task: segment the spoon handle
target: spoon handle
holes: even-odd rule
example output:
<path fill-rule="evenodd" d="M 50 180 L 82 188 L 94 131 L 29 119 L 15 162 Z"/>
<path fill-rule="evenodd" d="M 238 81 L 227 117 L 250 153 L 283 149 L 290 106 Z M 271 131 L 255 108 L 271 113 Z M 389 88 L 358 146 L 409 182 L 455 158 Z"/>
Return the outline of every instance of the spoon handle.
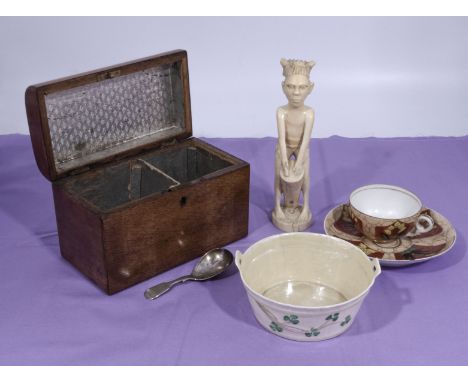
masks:
<path fill-rule="evenodd" d="M 186 281 L 195 279 L 190 275 L 186 275 L 188 276 L 183 276 L 171 281 L 158 284 L 152 287 L 147 289 L 144 293 L 145 298 L 151 300 L 153 300 L 159 297 L 168 291 L 174 286 L 180 283 L 186 282 Z"/>

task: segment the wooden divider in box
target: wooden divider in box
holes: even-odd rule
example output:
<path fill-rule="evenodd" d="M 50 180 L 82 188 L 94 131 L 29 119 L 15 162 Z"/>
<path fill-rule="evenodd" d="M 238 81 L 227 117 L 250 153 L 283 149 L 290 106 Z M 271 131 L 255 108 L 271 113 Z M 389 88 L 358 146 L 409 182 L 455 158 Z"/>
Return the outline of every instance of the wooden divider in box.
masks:
<path fill-rule="evenodd" d="M 62 255 L 109 294 L 114 293 L 196 257 L 214 247 L 221 246 L 246 236 L 248 228 L 249 164 L 196 138 L 189 138 L 192 132 L 187 57 L 186 51 L 175 51 L 145 59 L 31 87 L 26 91 L 26 105 L 33 148 L 39 169 L 52 182 L 60 245 Z"/>

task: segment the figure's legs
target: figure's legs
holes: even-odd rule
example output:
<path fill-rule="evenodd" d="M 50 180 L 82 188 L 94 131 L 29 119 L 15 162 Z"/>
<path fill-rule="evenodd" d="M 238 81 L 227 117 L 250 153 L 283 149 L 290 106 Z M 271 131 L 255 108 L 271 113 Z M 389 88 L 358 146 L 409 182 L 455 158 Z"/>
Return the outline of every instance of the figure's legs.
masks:
<path fill-rule="evenodd" d="M 308 151 L 304 157 L 304 180 L 301 190 L 302 188 L 303 198 L 303 208 L 300 216 L 299 219 L 307 219 L 309 215 L 310 211 L 309 202 L 310 180 L 309 168 L 310 164 L 309 157 Z"/>
<path fill-rule="evenodd" d="M 275 155 L 275 177 L 274 181 L 275 203 L 275 213 L 278 218 L 285 218 L 284 213 L 281 207 L 281 196 L 282 196 L 280 180 L 280 173 L 282 164 L 281 163 L 281 157 L 279 148 L 277 145 Z"/>

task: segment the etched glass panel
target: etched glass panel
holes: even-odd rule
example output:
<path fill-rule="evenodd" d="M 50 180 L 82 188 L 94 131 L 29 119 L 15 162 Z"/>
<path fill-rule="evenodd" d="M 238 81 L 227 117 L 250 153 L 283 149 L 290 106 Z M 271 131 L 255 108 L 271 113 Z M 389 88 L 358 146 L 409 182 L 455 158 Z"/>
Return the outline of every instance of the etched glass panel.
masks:
<path fill-rule="evenodd" d="M 156 67 L 133 73 L 116 77 L 58 92 L 44 96 L 55 164 L 59 173 L 94 161 L 149 141 L 155 141 L 169 134 L 166 130 L 183 129 L 183 115 L 179 112 L 184 109 L 179 105 L 183 100 L 180 79 L 174 67 Z"/>

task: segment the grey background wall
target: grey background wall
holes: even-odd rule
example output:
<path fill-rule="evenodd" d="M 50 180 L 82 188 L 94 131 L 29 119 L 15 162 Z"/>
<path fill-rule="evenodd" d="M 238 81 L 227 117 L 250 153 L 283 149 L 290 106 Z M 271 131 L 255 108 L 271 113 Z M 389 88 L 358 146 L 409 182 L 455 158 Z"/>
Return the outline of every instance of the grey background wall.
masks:
<path fill-rule="evenodd" d="M 468 134 L 468 18 L 414 17 L 346 17 L 266 18 L 250 17 L 234 18 L 158 17 L 138 18 L 0 18 L 0 134 L 28 133 L 23 97 L 24 91 L 28 85 L 178 48 L 188 49 L 191 89 L 194 135 L 209 137 L 256 137 L 276 135 L 275 108 L 286 101 L 280 87 L 282 79 L 280 57 L 311 59 L 317 63 L 311 74 L 316 86 L 307 103 L 316 109 L 315 137 L 338 135 L 352 137 L 381 136 L 459 136 Z"/>

